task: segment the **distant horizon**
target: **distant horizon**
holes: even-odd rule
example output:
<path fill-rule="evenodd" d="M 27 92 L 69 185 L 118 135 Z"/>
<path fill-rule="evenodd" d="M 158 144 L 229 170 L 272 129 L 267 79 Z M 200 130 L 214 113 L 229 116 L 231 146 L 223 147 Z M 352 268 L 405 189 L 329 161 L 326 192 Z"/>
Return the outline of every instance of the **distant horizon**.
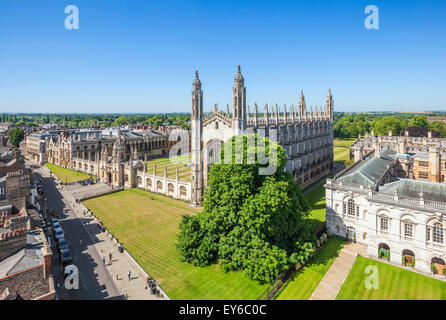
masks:
<path fill-rule="evenodd" d="M 73 2 L 79 13 L 79 30 L 66 28 L 66 3 L 55 0 L 3 0 L 0 4 L 0 39 L 2 46 L 0 53 L 0 110 L 6 112 L 79 113 L 120 113 L 124 110 L 134 113 L 167 113 L 190 112 L 190 93 L 196 69 L 203 85 L 204 111 L 212 110 L 215 102 L 222 106 L 231 105 L 233 80 L 239 64 L 244 77 L 248 105 L 296 105 L 302 89 L 308 106 L 324 106 L 328 88 L 332 91 L 336 112 L 385 112 L 390 104 L 395 112 L 420 112 L 424 110 L 446 110 L 445 74 L 446 70 L 446 44 L 444 40 L 446 2 L 434 0 L 416 1 L 377 0 L 372 3 L 379 9 L 379 29 L 367 29 L 365 9 L 370 3 L 365 0 L 329 0 L 297 1 L 277 0 L 174 1 L 135 0 L 130 2 L 118 0 L 99 1 L 77 0 Z"/>
<path fill-rule="evenodd" d="M 17 115 L 158 115 L 181 114 L 189 114 L 192 112 L 177 112 L 174 111 L 170 112 L 126 112 L 128 113 L 120 112 L 82 112 L 78 113 L 56 112 L 48 112 L 50 113 L 42 112 L 0 112 L 0 114 Z M 335 109 L 334 113 L 355 113 L 359 114 L 366 113 L 387 113 L 410 114 L 429 114 L 433 113 L 446 114 L 446 110 L 419 111 L 336 111 Z M 265 112 L 259 112 L 257 113 L 263 115 Z M 283 112 L 282 108 L 279 112 Z M 287 113 L 291 112 L 287 109 Z M 250 114 L 253 114 L 252 110 Z M 203 113 L 208 113 L 207 111 Z"/>

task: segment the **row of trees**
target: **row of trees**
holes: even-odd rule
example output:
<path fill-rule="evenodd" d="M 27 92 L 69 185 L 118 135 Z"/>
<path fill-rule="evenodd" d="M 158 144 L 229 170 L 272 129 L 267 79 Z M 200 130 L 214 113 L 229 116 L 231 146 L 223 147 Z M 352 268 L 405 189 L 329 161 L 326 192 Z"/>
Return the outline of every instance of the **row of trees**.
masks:
<path fill-rule="evenodd" d="M 186 129 L 190 129 L 190 114 L 181 113 L 161 114 L 147 114 L 131 115 L 113 114 L 109 115 L 105 114 L 5 114 L 0 114 L 0 122 L 10 122 L 19 125 L 24 125 L 30 127 L 36 127 L 40 124 L 58 124 L 74 128 L 98 126 L 108 127 L 113 126 L 131 124 L 150 124 L 155 127 L 158 127 L 162 124 L 174 125 Z"/>
<path fill-rule="evenodd" d="M 378 135 L 387 135 L 390 129 L 394 135 L 399 135 L 403 133 L 406 128 L 414 126 L 415 127 L 421 127 L 440 132 L 442 137 L 446 137 L 446 124 L 441 121 L 428 122 L 426 115 L 401 114 L 387 115 L 365 114 L 342 114 L 336 114 L 334 121 L 334 136 L 340 138 L 356 138 L 359 134 L 364 135 L 366 131 L 370 132 L 372 129 Z"/>
<path fill-rule="evenodd" d="M 97 126 L 107 127 L 130 124 L 149 124 L 155 127 L 165 124 L 178 126 L 186 129 L 190 129 L 190 114 L 186 113 L 156 114 L 137 114 L 131 115 L 113 114 L 109 115 L 105 114 L 4 114 L 0 114 L 0 122 L 11 122 L 18 125 L 24 125 L 32 127 L 47 123 L 59 124 L 74 128 Z M 355 138 L 359 134 L 363 135 L 367 131 L 374 130 L 376 134 L 386 135 L 390 129 L 396 135 L 400 135 L 407 127 L 414 126 L 426 128 L 439 131 L 442 137 L 446 137 L 446 124 L 441 121 L 428 122 L 425 115 L 406 114 L 400 113 L 391 114 L 369 113 L 336 113 L 334 121 L 334 136 L 340 138 Z M 438 114 L 445 116 L 446 114 Z"/>

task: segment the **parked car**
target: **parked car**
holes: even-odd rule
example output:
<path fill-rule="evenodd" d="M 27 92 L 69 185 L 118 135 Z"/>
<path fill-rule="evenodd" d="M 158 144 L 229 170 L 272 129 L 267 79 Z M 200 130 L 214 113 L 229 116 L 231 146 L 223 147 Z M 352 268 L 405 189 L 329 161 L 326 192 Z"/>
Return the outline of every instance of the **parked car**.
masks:
<path fill-rule="evenodd" d="M 58 238 L 57 245 L 58 249 L 61 250 L 68 249 L 68 245 L 65 239 L 64 238 L 60 238 L 59 240 Z"/>
<path fill-rule="evenodd" d="M 59 222 L 57 218 L 52 218 L 52 220 L 51 220 L 53 224 L 59 224 Z"/>
<path fill-rule="evenodd" d="M 58 228 L 54 229 L 54 236 L 56 240 L 61 239 L 59 238 L 64 238 L 64 233 L 62 229 L 61 228 Z"/>
<path fill-rule="evenodd" d="M 72 260 L 72 258 L 69 249 L 62 249 L 64 250 L 60 250 L 60 254 L 62 270 L 64 270 L 65 266 L 71 264 Z"/>
<path fill-rule="evenodd" d="M 40 224 L 41 228 L 46 228 L 47 226 L 44 219 L 41 219 Z"/>
<path fill-rule="evenodd" d="M 61 227 L 58 221 L 54 223 L 53 224 L 53 232 L 55 229 L 59 229 L 60 228 L 61 230 Z"/>

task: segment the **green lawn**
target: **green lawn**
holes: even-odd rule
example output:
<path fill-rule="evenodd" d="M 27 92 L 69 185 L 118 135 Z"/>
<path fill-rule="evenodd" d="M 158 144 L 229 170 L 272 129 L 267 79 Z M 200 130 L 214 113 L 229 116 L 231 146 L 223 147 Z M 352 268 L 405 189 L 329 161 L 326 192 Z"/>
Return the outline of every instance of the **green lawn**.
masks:
<path fill-rule="evenodd" d="M 346 139 L 335 139 L 334 142 L 334 161 L 337 162 L 343 162 L 346 167 L 351 166 L 349 165 L 353 164 L 353 160 L 350 160 L 350 146 L 356 142 L 358 140 L 355 138 L 350 138 Z"/>
<path fill-rule="evenodd" d="M 350 159 L 350 149 L 347 147 L 334 147 L 334 161 L 337 162 L 343 162 L 345 165 L 347 167 L 353 164 L 353 160 Z"/>
<path fill-rule="evenodd" d="M 330 238 L 324 246 L 320 250 L 311 261 L 310 261 L 294 274 L 290 280 L 285 284 L 275 297 L 278 300 L 307 300 L 311 295 L 324 276 L 327 271 L 338 255 L 345 242 L 335 238 Z"/>
<path fill-rule="evenodd" d="M 374 260 L 358 256 L 355 263 L 336 298 L 338 300 L 446 300 L 446 283 L 435 279 Z M 377 266 L 379 279 L 378 284 L 378 289 L 366 289 L 365 282 L 369 274 L 365 274 L 365 268 L 370 265 Z"/>
<path fill-rule="evenodd" d="M 333 142 L 333 145 L 336 147 L 349 147 L 355 143 L 358 139 L 356 138 L 347 138 L 345 139 L 335 138 Z"/>
<path fill-rule="evenodd" d="M 311 220 L 312 228 L 315 232 L 325 221 L 326 208 L 325 193 L 325 189 L 323 185 L 321 185 L 305 195 L 308 201 L 311 206 L 311 211 L 308 218 Z"/>
<path fill-rule="evenodd" d="M 164 174 L 164 167 L 167 166 L 167 176 L 171 178 L 176 178 L 176 168 L 179 167 L 179 180 L 184 181 L 191 181 L 191 169 L 186 166 L 190 160 L 190 154 L 183 155 L 169 158 L 160 158 L 147 161 L 147 172 L 153 173 L 155 163 L 156 165 L 156 174 L 163 176 Z"/>
<path fill-rule="evenodd" d="M 242 272 L 223 272 L 218 265 L 201 268 L 184 262 L 180 262 L 178 253 L 175 246 L 181 214 L 194 214 L 199 211 L 190 207 L 186 203 L 139 189 L 130 189 L 124 191 L 85 201 L 84 203 L 105 226 L 123 245 L 148 274 L 158 280 L 164 291 L 173 299 L 256 299 L 266 288 L 269 284 L 261 285 L 254 281 L 249 280 Z"/>
<path fill-rule="evenodd" d="M 93 175 L 90 175 L 68 169 L 63 168 L 53 164 L 46 163 L 45 165 L 62 181 L 60 182 L 67 183 L 74 182 L 89 179 L 91 176 L 94 180 L 95 179 L 97 178 Z"/>

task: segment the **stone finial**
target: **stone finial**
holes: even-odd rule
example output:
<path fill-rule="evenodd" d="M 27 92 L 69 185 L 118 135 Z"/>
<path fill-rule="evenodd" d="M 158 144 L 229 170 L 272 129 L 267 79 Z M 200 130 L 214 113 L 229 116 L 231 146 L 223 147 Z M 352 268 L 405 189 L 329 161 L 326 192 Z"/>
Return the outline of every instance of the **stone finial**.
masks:
<path fill-rule="evenodd" d="M 194 82 L 193 80 L 193 85 L 194 87 L 201 86 L 201 82 L 199 78 L 199 75 L 198 70 L 196 70 L 195 75 Z"/>

